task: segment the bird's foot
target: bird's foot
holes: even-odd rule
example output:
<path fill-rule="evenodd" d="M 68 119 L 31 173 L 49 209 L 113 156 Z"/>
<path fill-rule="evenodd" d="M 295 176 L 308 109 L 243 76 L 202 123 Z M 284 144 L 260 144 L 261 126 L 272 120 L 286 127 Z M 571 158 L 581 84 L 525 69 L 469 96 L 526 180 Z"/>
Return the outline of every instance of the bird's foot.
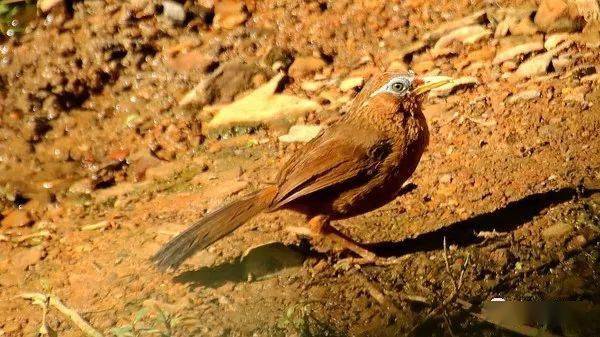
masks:
<path fill-rule="evenodd" d="M 326 239 L 341 246 L 342 248 L 350 250 L 359 256 L 361 260 L 367 261 L 376 259 L 377 255 L 362 246 L 333 228 L 329 227 L 326 231 L 317 232 L 310 228 L 306 227 L 297 227 L 292 226 L 285 228 L 290 232 L 299 235 L 308 236 L 314 239 L 320 239 L 318 238 Z"/>

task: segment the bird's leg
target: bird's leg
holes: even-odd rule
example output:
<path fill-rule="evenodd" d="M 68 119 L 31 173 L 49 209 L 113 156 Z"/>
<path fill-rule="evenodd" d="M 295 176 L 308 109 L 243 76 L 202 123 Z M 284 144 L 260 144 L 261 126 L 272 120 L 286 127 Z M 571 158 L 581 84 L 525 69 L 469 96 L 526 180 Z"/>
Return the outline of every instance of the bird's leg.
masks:
<path fill-rule="evenodd" d="M 292 232 L 299 234 L 315 237 L 322 237 L 338 243 L 344 248 L 350 250 L 366 260 L 375 260 L 376 255 L 363 247 L 358 243 L 353 240 L 330 225 L 330 220 L 328 216 L 320 215 L 310 219 L 308 223 L 308 228 L 303 228 L 291 227 L 287 229 Z"/>

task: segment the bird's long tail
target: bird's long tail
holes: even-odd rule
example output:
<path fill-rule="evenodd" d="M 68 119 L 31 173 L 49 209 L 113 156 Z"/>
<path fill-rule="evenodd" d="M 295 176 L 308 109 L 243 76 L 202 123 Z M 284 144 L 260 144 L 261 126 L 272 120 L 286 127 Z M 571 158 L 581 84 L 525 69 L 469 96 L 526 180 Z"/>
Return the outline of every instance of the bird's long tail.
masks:
<path fill-rule="evenodd" d="M 269 207 L 277 192 L 277 188 L 273 186 L 248 195 L 239 200 L 230 203 L 208 214 L 172 239 L 166 244 L 152 257 L 152 261 L 156 264 L 159 269 L 163 271 L 170 267 L 177 268 L 180 264 L 197 251 L 205 248 L 233 231 L 256 215 Z"/>

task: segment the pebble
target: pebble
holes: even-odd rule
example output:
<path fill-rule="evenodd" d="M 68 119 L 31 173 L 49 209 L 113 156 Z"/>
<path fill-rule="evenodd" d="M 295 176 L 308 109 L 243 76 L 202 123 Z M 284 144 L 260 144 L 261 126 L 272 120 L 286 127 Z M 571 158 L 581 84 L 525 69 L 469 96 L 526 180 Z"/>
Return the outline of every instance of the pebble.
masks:
<path fill-rule="evenodd" d="M 186 15 L 184 8 L 181 4 L 171 0 L 165 0 L 162 2 L 163 8 L 163 14 L 171 20 L 179 24 L 184 23 Z"/>
<path fill-rule="evenodd" d="M 302 115 L 320 110 L 321 108 L 320 104 L 311 100 L 286 94 L 275 93 L 277 89 L 284 77 L 284 73 L 280 73 L 264 84 L 245 96 L 229 104 L 218 106 L 217 111 L 214 116 L 206 126 L 206 130 L 210 133 L 232 127 L 237 126 L 247 127 L 259 125 L 268 125 L 274 123 L 284 122 Z"/>
<path fill-rule="evenodd" d="M 438 179 L 439 183 L 446 184 L 451 182 L 452 180 L 452 175 L 449 173 L 441 175 Z"/>
<path fill-rule="evenodd" d="M 600 74 L 591 74 L 593 75 L 589 75 L 582 77 L 581 77 L 580 81 L 583 83 L 588 83 L 586 82 L 595 83 L 599 83 L 600 81 Z"/>
<path fill-rule="evenodd" d="M 506 36 L 509 32 L 511 26 L 516 25 L 519 19 L 513 16 L 508 16 L 503 20 L 499 22 L 496 28 L 494 35 L 497 38 Z"/>
<path fill-rule="evenodd" d="M 324 85 L 324 83 L 320 81 L 306 80 L 301 83 L 300 87 L 304 90 L 308 92 L 313 92 L 317 91 L 323 87 Z"/>
<path fill-rule="evenodd" d="M 290 128 L 289 132 L 285 135 L 279 136 L 279 141 L 286 143 L 297 142 L 301 142 L 305 143 L 313 139 L 322 130 L 322 126 L 318 125 L 295 125 Z"/>
<path fill-rule="evenodd" d="M 38 8 L 39 8 L 42 13 L 46 13 L 52 9 L 54 7 L 59 4 L 64 2 L 64 0 L 39 0 L 37 3 Z"/>
<path fill-rule="evenodd" d="M 527 54 L 537 51 L 543 50 L 544 48 L 543 42 L 539 41 L 534 41 L 536 42 L 531 42 L 518 45 L 505 49 L 497 53 L 493 61 L 493 64 L 501 64 L 501 63 L 512 59 L 520 55 Z"/>
<path fill-rule="evenodd" d="M 344 80 L 340 83 L 339 87 L 342 92 L 346 92 L 354 89 L 362 87 L 364 84 L 364 78 L 360 77 L 351 77 Z"/>
<path fill-rule="evenodd" d="M 434 61 L 430 60 L 425 60 L 427 61 L 422 61 L 414 64 L 412 65 L 412 69 L 417 73 L 424 73 L 434 68 L 436 66 L 435 65 Z"/>
<path fill-rule="evenodd" d="M 243 2 L 236 1 L 232 0 L 226 0 L 214 4 L 214 12 L 213 25 L 215 28 L 232 29 L 242 24 L 247 20 L 248 16 Z"/>
<path fill-rule="evenodd" d="M 564 223 L 558 223 L 544 229 L 542 232 L 543 237 L 547 239 L 561 236 L 565 235 L 571 231 L 572 231 L 573 227 L 571 225 Z"/>
<path fill-rule="evenodd" d="M 584 235 L 579 235 L 571 239 L 567 244 L 567 249 L 571 251 L 576 250 L 582 249 L 588 242 L 588 241 Z"/>
<path fill-rule="evenodd" d="M 439 38 L 439 39 L 434 46 L 433 51 L 435 51 L 447 47 L 451 45 L 453 41 L 457 41 L 461 42 L 465 44 L 472 44 L 492 34 L 492 32 L 483 26 L 478 24 L 476 25 L 472 25 L 461 27 L 451 31 L 445 35 Z"/>
<path fill-rule="evenodd" d="M 589 107 L 590 103 L 589 102 L 585 100 L 585 94 L 582 92 L 572 92 L 563 96 L 563 100 L 566 102 L 573 103 L 580 105 L 585 108 Z"/>
<path fill-rule="evenodd" d="M 11 261 L 15 268 L 22 270 L 26 270 L 29 266 L 37 264 L 41 260 L 46 256 L 46 250 L 40 247 L 34 247 L 32 248 L 26 249 L 13 255 L 11 258 Z"/>
<path fill-rule="evenodd" d="M 456 29 L 462 27 L 476 24 L 481 23 L 484 21 L 486 15 L 486 11 L 482 10 L 462 18 L 444 23 L 438 26 L 438 28 L 423 35 L 423 40 L 429 42 L 435 42 L 442 36 L 448 32 Z"/>
<path fill-rule="evenodd" d="M 291 77 L 295 79 L 303 78 L 314 74 L 320 71 L 325 67 L 326 63 L 320 58 L 310 56 L 306 57 L 297 57 L 289 68 L 288 72 Z"/>
<path fill-rule="evenodd" d="M 396 61 L 392 61 L 389 65 L 387 70 L 393 72 L 407 72 L 409 68 L 408 67 L 404 62 L 398 60 Z"/>
<path fill-rule="evenodd" d="M 511 71 L 515 71 L 513 70 L 517 69 L 518 65 L 516 62 L 512 61 L 509 60 L 502 63 L 501 68 L 502 71 L 506 72 Z"/>
<path fill-rule="evenodd" d="M 529 59 L 520 65 L 515 73 L 515 76 L 520 79 L 523 78 L 527 78 L 535 76 L 540 75 L 546 74 L 551 62 L 554 55 L 553 51 L 544 53 Z"/>
<path fill-rule="evenodd" d="M 593 65 L 583 65 L 575 68 L 570 71 L 567 75 L 567 77 L 572 77 L 576 79 L 580 79 L 583 77 L 598 73 L 597 72 L 597 68 Z"/>
<path fill-rule="evenodd" d="M 494 262 L 494 264 L 500 268 L 504 268 L 509 264 L 511 257 L 511 255 L 508 249 L 504 248 L 494 250 L 490 255 L 490 259 Z"/>
<path fill-rule="evenodd" d="M 555 70 L 559 72 L 563 71 L 571 65 L 574 61 L 573 59 L 568 56 L 565 56 L 561 55 L 557 58 L 552 59 L 552 65 Z"/>
<path fill-rule="evenodd" d="M 29 212 L 24 210 L 14 210 L 7 215 L 0 223 L 2 226 L 10 228 L 21 227 L 27 226 L 32 224 L 33 220 Z"/>
<path fill-rule="evenodd" d="M 535 24 L 544 32 L 571 31 L 575 31 L 580 28 L 578 22 L 569 16 L 568 5 L 566 1 L 562 0 L 542 0 L 540 3 L 534 19 Z"/>
<path fill-rule="evenodd" d="M 529 16 L 522 18 L 517 24 L 513 25 L 510 26 L 510 33 L 513 35 L 533 35 L 537 33 L 538 32 L 538 28 L 531 20 Z"/>
<path fill-rule="evenodd" d="M 523 101 L 527 101 L 534 100 L 540 97 L 541 97 L 541 92 L 538 90 L 527 90 L 512 95 L 507 98 L 507 103 L 512 104 Z"/>
<path fill-rule="evenodd" d="M 412 57 L 413 54 L 418 53 L 424 50 L 427 46 L 426 42 L 421 41 L 417 41 L 408 45 L 399 52 L 399 57 L 402 61 L 409 62 Z"/>
<path fill-rule="evenodd" d="M 550 50 L 555 48 L 562 42 L 567 40 L 570 36 L 570 34 L 566 33 L 559 33 L 555 34 L 551 34 L 547 36 L 545 41 L 544 43 L 544 47 L 546 50 Z"/>

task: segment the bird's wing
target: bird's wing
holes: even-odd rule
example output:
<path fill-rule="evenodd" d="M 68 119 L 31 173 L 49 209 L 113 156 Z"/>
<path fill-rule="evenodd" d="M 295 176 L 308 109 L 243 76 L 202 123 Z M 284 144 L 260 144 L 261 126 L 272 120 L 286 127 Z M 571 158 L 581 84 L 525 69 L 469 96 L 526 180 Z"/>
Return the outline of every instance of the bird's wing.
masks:
<path fill-rule="evenodd" d="M 326 131 L 313 140 L 286 163 L 278 178 L 278 192 L 272 204 L 272 208 L 277 208 L 299 198 L 327 188 L 354 180 L 368 178 L 376 173 L 378 168 L 391 151 L 391 146 L 387 139 L 383 139 L 377 132 L 350 130 L 344 130 L 337 127 Z"/>

